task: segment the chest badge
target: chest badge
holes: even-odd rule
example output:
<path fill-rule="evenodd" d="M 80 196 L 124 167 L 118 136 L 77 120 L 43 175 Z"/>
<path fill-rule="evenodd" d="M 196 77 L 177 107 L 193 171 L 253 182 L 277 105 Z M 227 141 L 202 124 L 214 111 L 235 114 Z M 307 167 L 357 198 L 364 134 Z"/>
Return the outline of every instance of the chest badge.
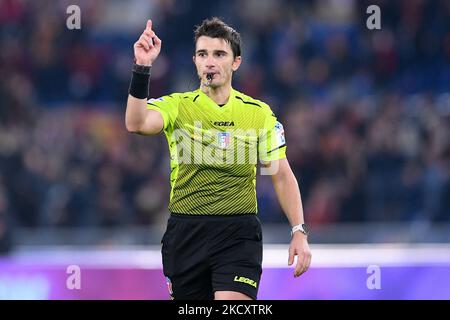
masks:
<path fill-rule="evenodd" d="M 229 147 L 231 140 L 230 133 L 228 132 L 219 132 L 218 134 L 217 132 L 218 138 L 218 144 L 219 148 L 225 149 Z"/>

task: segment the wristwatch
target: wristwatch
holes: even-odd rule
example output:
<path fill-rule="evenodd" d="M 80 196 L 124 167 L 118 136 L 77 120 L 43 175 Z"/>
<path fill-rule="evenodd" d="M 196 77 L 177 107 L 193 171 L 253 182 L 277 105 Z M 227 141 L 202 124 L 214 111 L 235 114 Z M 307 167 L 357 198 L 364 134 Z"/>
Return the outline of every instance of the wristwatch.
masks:
<path fill-rule="evenodd" d="M 291 233 L 291 237 L 293 236 L 294 232 L 299 231 L 306 235 L 310 234 L 309 233 L 309 230 L 306 224 L 300 224 L 292 227 Z"/>

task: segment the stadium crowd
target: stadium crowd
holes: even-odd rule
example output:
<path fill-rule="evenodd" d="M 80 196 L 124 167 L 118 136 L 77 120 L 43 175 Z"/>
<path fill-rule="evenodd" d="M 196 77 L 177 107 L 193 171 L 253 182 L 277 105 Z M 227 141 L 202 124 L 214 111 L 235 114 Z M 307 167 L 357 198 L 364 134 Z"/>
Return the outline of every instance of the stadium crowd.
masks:
<path fill-rule="evenodd" d="M 125 1 L 105 1 L 80 1 L 82 29 L 70 30 L 66 28 L 68 2 L 0 0 L 0 207 L 0 238 L 7 233 L 6 223 L 26 227 L 58 226 L 77 227 L 89 226 L 116 227 L 151 224 L 166 216 L 169 193 L 169 161 L 167 144 L 163 136 L 149 138 L 126 133 L 124 115 L 132 58 L 132 46 L 148 17 L 154 19 L 154 26 L 163 41 L 163 51 L 152 69 L 151 94 L 156 97 L 175 91 L 196 90 L 197 82 L 191 58 L 193 50 L 192 29 L 204 18 L 214 15 L 221 16 L 241 33 L 243 40 L 243 65 L 235 75 L 234 88 L 269 103 L 286 129 L 287 154 L 300 185 L 306 218 L 310 224 L 326 224 L 344 222 L 381 222 L 422 220 L 450 222 L 450 3 L 446 1 L 378 1 L 382 14 L 382 30 L 367 30 L 366 25 L 368 1 L 295 1 L 291 0 L 209 1 Z M 268 222 L 285 221 L 268 177 L 259 176 L 257 185 L 261 220 Z"/>

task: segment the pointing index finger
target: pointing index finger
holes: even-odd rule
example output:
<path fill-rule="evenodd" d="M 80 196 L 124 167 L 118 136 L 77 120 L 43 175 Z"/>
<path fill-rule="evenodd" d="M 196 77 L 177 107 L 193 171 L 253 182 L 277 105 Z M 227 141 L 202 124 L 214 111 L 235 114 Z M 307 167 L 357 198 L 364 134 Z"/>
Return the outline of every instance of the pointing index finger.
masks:
<path fill-rule="evenodd" d="M 148 20 L 146 25 L 146 29 L 149 30 L 153 29 L 152 28 L 152 21 L 150 20 Z"/>

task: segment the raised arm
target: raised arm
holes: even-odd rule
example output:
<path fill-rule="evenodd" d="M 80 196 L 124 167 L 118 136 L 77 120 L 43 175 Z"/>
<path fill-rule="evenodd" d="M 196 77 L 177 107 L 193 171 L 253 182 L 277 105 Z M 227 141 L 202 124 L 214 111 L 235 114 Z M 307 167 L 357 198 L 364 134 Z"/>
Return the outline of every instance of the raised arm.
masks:
<path fill-rule="evenodd" d="M 158 37 L 152 29 L 152 21 L 148 19 L 146 27 L 138 40 L 134 45 L 135 64 L 133 67 L 133 73 L 128 96 L 125 119 L 125 124 L 128 131 L 134 133 L 145 135 L 151 135 L 159 133 L 164 128 L 164 122 L 160 113 L 156 111 L 147 109 L 147 100 L 149 93 L 150 70 L 153 63 L 160 53 L 162 41 Z"/>

